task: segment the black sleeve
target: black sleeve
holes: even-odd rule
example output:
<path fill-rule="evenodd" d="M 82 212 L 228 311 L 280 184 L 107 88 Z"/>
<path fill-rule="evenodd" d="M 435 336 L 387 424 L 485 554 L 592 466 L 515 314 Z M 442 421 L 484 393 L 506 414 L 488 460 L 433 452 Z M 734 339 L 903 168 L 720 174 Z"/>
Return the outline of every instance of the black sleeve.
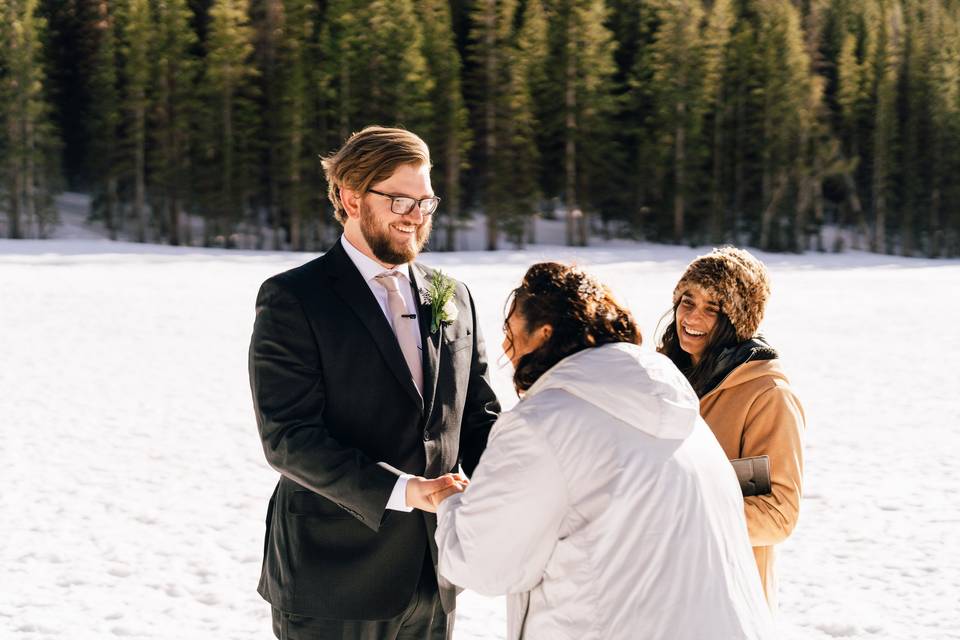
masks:
<path fill-rule="evenodd" d="M 472 475 L 486 446 L 490 429 L 500 413 L 500 405 L 490 384 L 486 351 L 473 299 L 468 290 L 467 294 L 474 327 L 474 340 L 469 381 L 461 426 L 460 461 L 467 476 Z"/>
<path fill-rule="evenodd" d="M 249 352 L 249 372 L 255 413 L 266 458 L 269 464 L 284 476 L 339 505 L 375 531 L 379 528 L 390 496 L 400 472 L 382 467 L 355 448 L 344 446 L 330 436 L 323 418 L 326 391 L 320 364 L 322 356 L 300 301 L 273 278 L 263 284 L 257 297 L 256 316 Z"/>

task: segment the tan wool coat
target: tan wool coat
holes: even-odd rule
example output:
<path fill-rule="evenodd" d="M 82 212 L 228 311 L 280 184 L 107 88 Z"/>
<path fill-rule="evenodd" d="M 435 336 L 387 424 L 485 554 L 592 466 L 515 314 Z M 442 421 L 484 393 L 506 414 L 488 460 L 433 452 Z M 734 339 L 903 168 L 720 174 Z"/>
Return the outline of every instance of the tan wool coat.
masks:
<path fill-rule="evenodd" d="M 775 570 L 775 546 L 790 535 L 798 519 L 802 485 L 804 413 L 801 404 L 790 388 L 777 359 L 746 362 L 735 369 L 714 389 L 700 399 L 701 414 L 716 436 L 729 459 L 765 455 L 770 459 L 772 494 L 744 498 L 748 531 L 767 600 L 773 610 L 777 609 L 777 582 Z"/>

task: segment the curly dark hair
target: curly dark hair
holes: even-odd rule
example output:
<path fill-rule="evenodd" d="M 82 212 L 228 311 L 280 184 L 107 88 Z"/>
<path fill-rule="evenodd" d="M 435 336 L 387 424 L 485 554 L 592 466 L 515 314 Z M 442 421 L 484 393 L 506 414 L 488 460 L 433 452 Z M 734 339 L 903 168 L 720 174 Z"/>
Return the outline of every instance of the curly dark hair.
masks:
<path fill-rule="evenodd" d="M 579 268 L 554 262 L 536 263 L 528 269 L 520 286 L 513 291 L 508 299 L 504 327 L 508 347 L 512 349 L 513 339 L 507 320 L 517 312 L 525 330 L 530 333 L 546 325 L 553 327 L 549 338 L 535 350 L 521 357 L 516 367 L 513 380 L 518 393 L 528 390 L 544 373 L 566 357 L 585 349 L 618 342 L 641 344 L 641 333 L 630 311 L 615 301 L 610 289 Z"/>
<path fill-rule="evenodd" d="M 717 313 L 717 322 L 710 336 L 699 363 L 694 367 L 690 355 L 681 348 L 678 335 L 676 312 L 680 302 L 678 301 L 661 319 L 661 324 L 668 322 L 657 342 L 657 351 L 670 359 L 685 376 L 699 397 L 705 395 L 716 371 L 718 358 L 723 350 L 738 343 L 736 330 L 727 315 L 721 311 Z"/>

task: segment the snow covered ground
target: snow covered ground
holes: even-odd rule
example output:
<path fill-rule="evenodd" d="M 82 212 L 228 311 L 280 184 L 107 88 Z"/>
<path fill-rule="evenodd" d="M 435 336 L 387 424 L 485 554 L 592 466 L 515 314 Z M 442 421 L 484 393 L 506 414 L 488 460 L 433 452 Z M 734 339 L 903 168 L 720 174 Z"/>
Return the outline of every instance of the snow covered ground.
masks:
<path fill-rule="evenodd" d="M 255 428 L 247 380 L 246 355 L 256 291 L 262 279 L 313 257 L 289 253 L 260 254 L 160 247 L 79 239 L 46 241 L 0 241 L 0 638 L 23 640 L 60 638 L 247 639 L 270 637 L 267 606 L 254 591 L 260 567 L 264 513 L 276 476 L 264 461 Z M 792 640 L 838 638 L 907 639 L 960 639 L 960 477 L 956 461 L 960 451 L 960 262 L 909 260 L 864 254 L 765 256 L 775 287 L 765 327 L 808 410 L 807 481 L 800 525 L 781 551 L 782 637 Z M 684 265 L 703 249 L 620 244 L 582 250 L 542 247 L 526 252 L 428 254 L 424 260 L 467 282 L 477 299 L 492 361 L 498 361 L 504 298 L 529 264 L 542 259 L 575 259 L 611 285 L 637 314 L 649 345 Z M 457 640 L 503 638 L 503 601 L 465 593 L 458 611 Z M 494 385 L 507 407 L 514 403 L 508 369 L 493 366 Z M 642 629 L 624 637 L 643 639 Z"/>

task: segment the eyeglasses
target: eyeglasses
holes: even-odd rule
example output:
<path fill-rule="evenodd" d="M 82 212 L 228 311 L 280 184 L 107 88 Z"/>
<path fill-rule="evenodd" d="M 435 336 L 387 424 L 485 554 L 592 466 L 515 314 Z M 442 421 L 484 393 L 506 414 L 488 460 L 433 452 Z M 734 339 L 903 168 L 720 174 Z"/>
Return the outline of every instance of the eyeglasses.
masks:
<path fill-rule="evenodd" d="M 422 215 L 428 216 L 434 213 L 438 207 L 440 202 L 440 198 L 435 196 L 417 200 L 417 199 L 405 196 L 401 196 L 380 192 L 369 188 L 367 191 L 374 194 L 391 199 L 391 212 L 398 215 L 404 215 L 408 214 L 413 210 L 415 206 L 419 206 Z"/>

